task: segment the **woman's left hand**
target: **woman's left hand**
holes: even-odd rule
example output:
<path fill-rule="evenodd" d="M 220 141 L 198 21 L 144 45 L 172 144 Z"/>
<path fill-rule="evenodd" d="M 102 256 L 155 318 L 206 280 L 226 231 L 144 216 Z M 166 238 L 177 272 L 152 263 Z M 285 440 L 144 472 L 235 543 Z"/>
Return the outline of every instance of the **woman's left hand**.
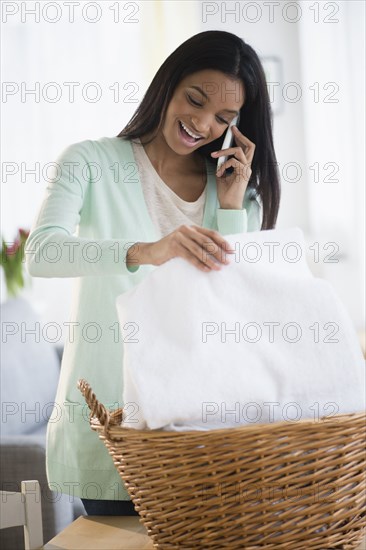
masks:
<path fill-rule="evenodd" d="M 251 166 L 255 150 L 255 144 L 242 134 L 236 126 L 232 127 L 235 142 L 238 146 L 232 147 L 215 152 L 210 154 L 214 158 L 218 158 L 221 156 L 235 155 L 222 164 L 216 174 L 217 192 L 220 208 L 225 209 L 242 209 L 245 191 L 252 173 Z M 232 166 L 234 169 L 230 175 L 225 176 L 225 170 Z"/>

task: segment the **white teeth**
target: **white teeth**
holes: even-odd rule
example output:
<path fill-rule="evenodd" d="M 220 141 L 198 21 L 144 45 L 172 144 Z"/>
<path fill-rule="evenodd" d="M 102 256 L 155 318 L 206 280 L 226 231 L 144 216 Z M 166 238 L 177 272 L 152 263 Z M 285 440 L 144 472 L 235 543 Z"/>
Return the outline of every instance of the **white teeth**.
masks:
<path fill-rule="evenodd" d="M 201 136 L 194 135 L 184 124 L 182 121 L 179 121 L 180 123 L 188 134 L 192 137 L 196 139 L 201 138 Z"/>

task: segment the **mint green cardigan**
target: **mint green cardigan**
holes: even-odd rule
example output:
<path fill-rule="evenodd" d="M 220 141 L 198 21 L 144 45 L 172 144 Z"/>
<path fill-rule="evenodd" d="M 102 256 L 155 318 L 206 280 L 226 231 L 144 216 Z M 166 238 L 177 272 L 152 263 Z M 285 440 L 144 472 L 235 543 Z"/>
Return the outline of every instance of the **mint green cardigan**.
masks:
<path fill-rule="evenodd" d="M 75 277 L 69 321 L 63 328 L 64 349 L 59 382 L 52 415 L 48 423 L 46 459 L 48 481 L 51 490 L 83 498 L 128 500 L 130 498 L 106 448 L 89 426 L 88 415 L 89 411 L 77 386 L 78 379 L 84 378 L 90 383 L 98 398 L 106 407 L 115 408 L 122 406 L 123 380 L 122 364 L 124 339 L 132 336 L 133 327 L 119 327 L 115 302 L 116 297 L 139 283 L 156 265 L 126 266 L 127 249 L 135 242 L 154 242 L 161 238 L 149 215 L 130 141 L 115 137 L 104 137 L 97 140 L 87 140 L 70 145 L 59 156 L 52 181 L 47 184 L 43 201 L 28 238 L 25 249 L 27 271 L 33 277 Z M 260 230 L 260 206 L 256 200 L 250 200 L 250 191 L 246 193 L 242 210 L 221 210 L 218 203 L 214 167 L 207 162 L 207 193 L 202 227 L 214 229 L 225 235 Z"/>

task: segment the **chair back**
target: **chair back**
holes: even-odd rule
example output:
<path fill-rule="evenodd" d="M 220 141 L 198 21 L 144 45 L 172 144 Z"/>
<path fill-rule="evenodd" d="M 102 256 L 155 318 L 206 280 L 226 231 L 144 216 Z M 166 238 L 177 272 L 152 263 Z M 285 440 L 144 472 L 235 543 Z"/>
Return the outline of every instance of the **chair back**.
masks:
<path fill-rule="evenodd" d="M 35 480 L 21 482 L 21 492 L 0 491 L 1 495 L 0 506 L 0 529 L 8 528 L 18 526 L 24 526 L 24 536 L 25 550 L 34 550 L 43 546 L 43 533 L 42 522 L 41 499 L 41 494 L 39 482 Z"/>

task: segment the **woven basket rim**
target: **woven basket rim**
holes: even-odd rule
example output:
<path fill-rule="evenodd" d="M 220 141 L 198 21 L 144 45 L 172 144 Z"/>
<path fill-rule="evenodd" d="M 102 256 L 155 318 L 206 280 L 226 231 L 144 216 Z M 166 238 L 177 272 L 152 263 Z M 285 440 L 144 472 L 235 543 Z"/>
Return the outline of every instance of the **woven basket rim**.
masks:
<path fill-rule="evenodd" d="M 313 419 L 305 418 L 301 420 L 268 422 L 248 424 L 242 424 L 238 426 L 206 430 L 184 430 L 180 431 L 170 430 L 164 430 L 160 428 L 152 429 L 138 429 L 130 427 L 123 427 L 110 421 L 107 426 L 102 425 L 96 417 L 90 417 L 90 425 L 93 430 L 102 430 L 104 431 L 117 430 L 120 437 L 125 436 L 127 437 L 135 435 L 146 438 L 162 438 L 160 437 L 178 438 L 183 435 L 201 437 L 207 434 L 214 435 L 233 434 L 245 431 L 246 434 L 264 432 L 269 425 L 272 433 L 283 431 L 283 427 L 290 429 L 296 426 L 312 425 L 333 427 L 338 426 L 340 421 L 345 422 L 352 422 L 356 420 L 364 420 L 366 428 L 366 410 L 352 413 L 345 413 L 334 415 L 330 417 L 324 416 L 317 419 Z M 124 409 L 120 408 L 109 412 L 112 418 L 121 414 Z"/>

